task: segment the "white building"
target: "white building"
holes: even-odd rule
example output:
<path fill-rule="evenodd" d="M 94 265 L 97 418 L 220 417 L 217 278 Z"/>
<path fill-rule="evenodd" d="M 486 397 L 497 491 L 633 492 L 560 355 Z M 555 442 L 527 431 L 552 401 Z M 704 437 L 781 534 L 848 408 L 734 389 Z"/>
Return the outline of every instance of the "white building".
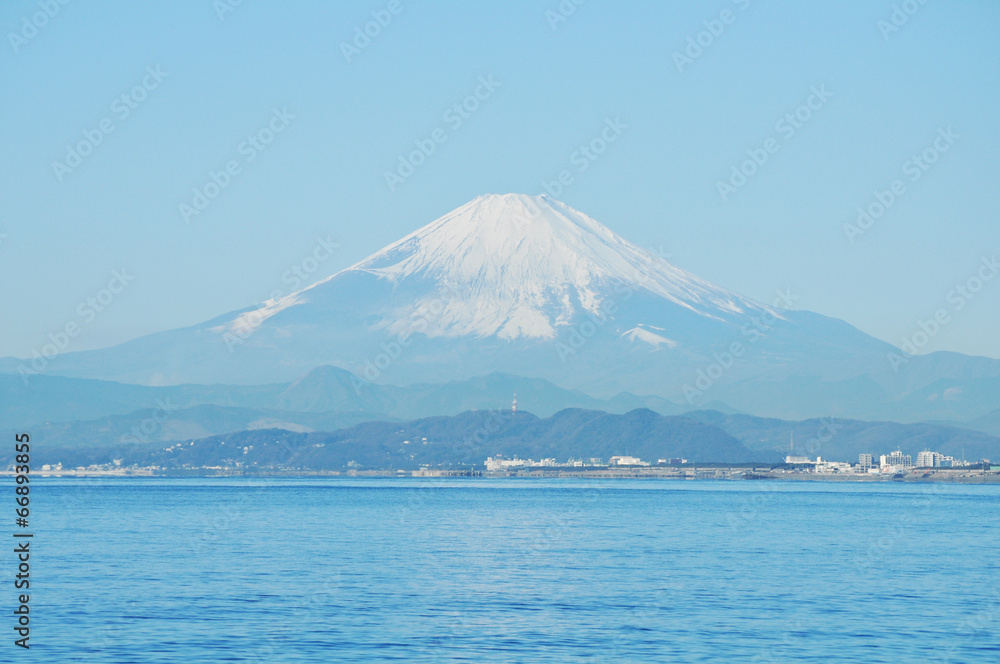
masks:
<path fill-rule="evenodd" d="M 851 464 L 847 462 L 843 462 L 823 461 L 820 456 L 817 459 L 815 471 L 817 473 L 852 473 L 854 470 Z"/>
<path fill-rule="evenodd" d="M 925 450 L 918 453 L 916 463 L 916 467 L 935 467 L 940 466 L 940 463 L 943 456 L 937 452 Z"/>
<path fill-rule="evenodd" d="M 501 454 L 494 457 L 488 457 L 485 462 L 486 471 L 500 471 L 517 468 L 538 467 L 550 467 L 558 465 L 555 458 L 549 458 L 538 461 L 531 459 L 523 460 L 516 457 L 512 459 L 504 459 Z"/>
<path fill-rule="evenodd" d="M 501 471 L 513 468 L 520 468 L 527 465 L 527 461 L 519 459 L 516 456 L 512 459 L 504 459 L 501 454 L 495 457 L 488 457 L 485 462 L 486 471 Z"/>
<path fill-rule="evenodd" d="M 649 466 L 649 462 L 643 462 L 640 458 L 629 456 L 612 456 L 609 462 L 609 465 L 627 466 Z"/>
<path fill-rule="evenodd" d="M 859 465 L 862 471 L 866 472 L 874 466 L 874 458 L 872 454 L 867 454 L 863 453 L 859 455 Z"/>
<path fill-rule="evenodd" d="M 898 450 L 888 455 L 880 455 L 880 467 L 884 468 L 889 467 L 900 468 L 905 469 L 913 467 L 912 459 L 911 455 L 905 455 L 899 450 Z"/>

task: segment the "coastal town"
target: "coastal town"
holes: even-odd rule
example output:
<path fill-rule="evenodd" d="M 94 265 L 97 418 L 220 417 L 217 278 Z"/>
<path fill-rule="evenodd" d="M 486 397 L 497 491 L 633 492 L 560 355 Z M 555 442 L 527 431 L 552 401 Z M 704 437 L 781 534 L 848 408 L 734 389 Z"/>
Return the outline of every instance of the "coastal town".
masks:
<path fill-rule="evenodd" d="M 353 463 L 341 470 L 251 466 L 238 463 L 222 465 L 177 467 L 124 465 L 119 458 L 110 463 L 71 467 L 55 464 L 43 464 L 35 474 L 42 477 L 204 477 L 265 476 L 332 477 L 414 477 L 548 478 L 685 479 L 855 481 L 937 481 L 971 483 L 1000 483 L 1000 466 L 985 459 L 972 462 L 928 450 L 917 453 L 916 458 L 897 450 L 886 454 L 860 453 L 857 464 L 818 458 L 788 455 L 781 464 L 734 464 L 692 463 L 688 459 L 675 457 L 650 460 L 628 455 L 616 455 L 609 458 L 571 458 L 561 462 L 554 458 L 525 459 L 497 454 L 489 457 L 479 466 L 458 468 L 423 465 L 416 469 L 366 468 Z M 0 471 L 0 475 L 9 475 L 14 471 L 10 468 Z"/>
<path fill-rule="evenodd" d="M 857 463 L 833 461 L 820 457 L 786 456 L 783 464 L 761 464 L 735 465 L 691 463 L 686 459 L 671 458 L 648 461 L 632 456 L 613 456 L 606 462 L 600 459 L 571 459 L 562 464 L 551 458 L 541 460 L 508 458 L 499 455 L 486 458 L 484 476 L 491 477 L 590 477 L 693 479 L 797 479 L 805 480 L 862 481 L 896 480 L 917 481 L 1000 482 L 1000 466 L 985 459 L 972 462 L 928 450 L 919 452 L 915 463 L 912 456 L 897 450 L 886 454 L 861 453 Z"/>
<path fill-rule="evenodd" d="M 989 466 L 990 460 L 981 460 L 975 463 L 945 455 L 934 451 L 926 450 L 918 453 L 915 464 L 911 455 L 897 451 L 877 456 L 869 453 L 861 453 L 856 464 L 826 460 L 818 457 L 814 460 L 801 456 L 786 456 L 784 463 L 805 469 L 811 468 L 813 472 L 820 474 L 849 474 L 894 475 L 920 469 L 947 468 L 965 468 Z"/>

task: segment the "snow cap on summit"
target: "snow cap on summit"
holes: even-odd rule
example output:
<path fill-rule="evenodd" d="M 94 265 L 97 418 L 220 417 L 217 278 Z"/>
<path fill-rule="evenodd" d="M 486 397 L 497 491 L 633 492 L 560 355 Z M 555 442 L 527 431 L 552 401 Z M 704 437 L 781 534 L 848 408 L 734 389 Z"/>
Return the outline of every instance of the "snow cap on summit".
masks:
<path fill-rule="evenodd" d="M 646 292 L 708 318 L 722 318 L 761 307 L 748 299 L 707 282 L 630 243 L 590 217 L 551 197 L 510 193 L 481 195 L 336 275 L 254 312 L 258 320 L 310 301 L 330 282 L 350 273 L 371 275 L 392 285 L 396 293 L 407 293 L 382 312 L 376 328 L 402 334 L 417 332 L 432 336 L 493 336 L 508 340 L 521 337 L 555 339 L 559 327 L 579 323 L 583 316 L 608 316 L 634 293 Z M 439 311 L 431 319 L 418 313 L 430 308 Z"/>
<path fill-rule="evenodd" d="M 494 335 L 508 339 L 520 336 L 552 338 L 559 324 L 568 324 L 580 310 L 598 314 L 603 303 L 618 289 L 646 290 L 710 317 L 717 310 L 734 314 L 750 303 L 736 294 L 712 285 L 672 265 L 661 258 L 624 240 L 594 219 L 551 197 L 510 193 L 481 195 L 348 269 L 370 273 L 393 282 L 416 279 L 431 281 L 458 294 L 449 302 L 435 332 L 447 335 Z"/>

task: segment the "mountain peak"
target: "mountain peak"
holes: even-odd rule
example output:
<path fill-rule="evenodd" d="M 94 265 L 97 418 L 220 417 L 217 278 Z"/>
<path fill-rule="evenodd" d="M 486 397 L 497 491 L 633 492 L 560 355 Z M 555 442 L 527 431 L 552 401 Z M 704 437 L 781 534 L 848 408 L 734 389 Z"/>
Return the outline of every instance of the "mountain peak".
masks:
<path fill-rule="evenodd" d="M 554 339 L 560 327 L 578 323 L 583 315 L 602 316 L 626 294 L 645 291 L 708 318 L 720 318 L 761 308 L 757 304 L 681 270 L 660 257 L 625 240 L 594 219 L 547 195 L 483 194 L 328 279 L 266 306 L 265 317 L 310 300 L 327 282 L 347 274 L 373 276 L 399 293 L 398 304 L 385 312 L 375 327 L 394 333 L 420 332 L 430 336 L 461 336 Z M 441 310 L 430 323 L 422 312 L 435 307 Z"/>
<path fill-rule="evenodd" d="M 615 235 L 604 226 L 564 204 L 546 196 L 531 196 L 520 194 L 489 194 L 478 197 L 410 234 L 350 268 L 370 272 L 393 279 L 436 268 L 460 269 L 450 276 L 462 281 L 487 265 L 515 265 L 533 261 L 535 267 L 557 278 L 553 285 L 564 282 L 563 276 L 551 274 L 556 263 L 562 269 L 567 261 L 579 266 L 583 258 L 595 259 L 602 246 L 615 239 Z M 603 251 L 606 260 L 614 252 Z"/>
<path fill-rule="evenodd" d="M 233 311 L 191 327 L 149 335 L 109 349 L 66 353 L 49 359 L 48 373 L 148 384 L 296 382 L 279 394 L 284 403 L 315 411 L 338 409 L 384 410 L 383 397 L 396 400 L 396 391 L 374 396 L 358 381 L 401 385 L 461 380 L 498 371 L 535 378 L 605 396 L 625 392 L 656 395 L 615 400 L 621 406 L 664 404 L 664 399 L 711 406 L 724 401 L 739 409 L 800 418 L 835 413 L 866 417 L 882 411 L 926 415 L 929 394 L 960 386 L 970 399 L 935 401 L 938 419 L 970 419 L 981 405 L 997 406 L 974 396 L 997 394 L 990 377 L 1000 376 L 1000 361 L 978 358 L 914 357 L 904 372 L 895 373 L 885 357 L 898 350 L 839 321 L 805 311 L 775 311 L 698 278 L 622 238 L 588 216 L 549 196 L 491 195 L 476 198 L 332 277 L 258 307 Z M 669 234 L 668 221 L 637 219 L 636 226 L 659 226 Z M 491 385 L 488 379 L 485 386 L 503 396 L 516 388 Z M 302 375 L 324 363 L 351 371 L 357 378 L 331 367 Z M 980 382 L 955 382 L 956 376 L 981 376 Z M 6 371 L 17 372 L 25 362 L 13 360 Z M 431 399 L 414 406 L 434 407 Z"/>

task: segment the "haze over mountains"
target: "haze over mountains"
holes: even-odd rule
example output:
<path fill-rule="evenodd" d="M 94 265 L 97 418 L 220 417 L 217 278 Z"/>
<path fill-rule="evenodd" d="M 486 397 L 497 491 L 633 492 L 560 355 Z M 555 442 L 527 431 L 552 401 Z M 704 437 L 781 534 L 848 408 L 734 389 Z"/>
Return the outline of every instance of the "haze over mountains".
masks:
<path fill-rule="evenodd" d="M 548 196 L 483 195 L 333 276 L 259 307 L 235 311 L 195 326 L 148 335 L 114 347 L 54 356 L 43 373 L 23 375 L 27 362 L 10 357 L 0 361 L 8 414 L 20 422 L 92 420 L 154 407 L 156 398 L 174 394 L 180 407 L 206 406 L 275 411 L 237 416 L 260 425 L 283 421 L 281 411 L 343 414 L 323 421 L 344 425 L 363 417 L 407 418 L 505 406 L 513 392 L 534 387 L 532 410 L 543 417 L 570 406 L 622 412 L 645 406 L 667 415 L 700 408 L 733 409 L 754 415 L 795 419 L 830 416 L 910 422 L 928 420 L 994 423 L 1000 403 L 1000 361 L 945 352 L 913 357 L 839 320 L 794 308 L 794 294 L 785 293 L 764 304 L 711 284 L 620 237 L 591 218 Z"/>
<path fill-rule="evenodd" d="M 562 460 L 596 447 L 595 434 L 622 446 L 614 454 L 636 448 L 672 457 L 674 453 L 656 446 L 667 429 L 690 430 L 685 421 L 695 419 L 713 430 L 711 438 L 724 433 L 743 443 L 758 461 L 772 461 L 787 453 L 845 460 L 855 460 L 859 452 L 886 452 L 898 448 L 913 455 L 926 448 L 962 458 L 1000 458 L 1000 442 L 989 418 L 961 427 L 945 423 L 904 424 L 825 418 L 795 422 L 735 413 L 724 404 L 713 404 L 718 410 L 689 410 L 661 399 L 623 393 L 607 401 L 557 387 L 546 381 L 502 374 L 442 384 L 421 384 L 404 387 L 363 384 L 362 394 L 354 390 L 358 378 L 339 368 L 321 367 L 293 382 L 256 386 L 193 385 L 146 387 L 83 379 L 39 376 L 27 394 L 18 376 L 0 376 L 0 435 L 27 430 L 44 445 L 45 458 L 66 464 L 75 459 L 107 464 L 113 458 L 145 457 L 174 444 L 222 436 L 234 443 L 244 431 L 248 440 L 285 436 L 273 430 L 316 435 L 364 425 L 358 431 L 377 432 L 383 445 L 395 444 L 407 437 L 399 431 L 435 412 L 441 424 L 441 416 L 456 418 L 458 428 L 473 412 L 510 414 L 508 399 L 516 391 L 521 407 L 536 411 L 531 417 L 549 418 L 563 411 L 586 411 L 595 423 L 606 416 L 656 411 L 658 415 L 684 414 L 682 418 L 668 417 L 650 429 L 632 429 L 631 438 L 609 436 L 606 428 L 595 429 L 577 449 L 567 437 L 558 449 Z M 704 449 L 684 451 L 692 461 L 743 462 L 750 458 L 732 448 L 711 447 L 706 440 Z M 488 445 L 501 439 L 485 438 L 485 456 L 501 452 Z M 452 431 L 438 442 L 461 441 L 461 436 Z M 447 456 L 446 444 L 435 447 L 436 456 Z"/>
<path fill-rule="evenodd" d="M 717 427 L 683 417 L 665 417 L 641 408 L 622 415 L 579 409 L 566 409 L 544 420 L 530 413 L 505 411 L 468 411 L 452 417 L 440 416 L 399 423 L 369 422 L 331 432 L 244 431 L 196 440 L 182 440 L 171 446 L 122 444 L 103 448 L 76 448 L 44 451 L 41 459 L 46 463 L 62 462 L 65 466 L 86 465 L 119 459 L 123 465 L 158 466 L 169 468 L 218 466 L 307 468 L 313 470 L 336 470 L 352 467 L 384 469 L 415 469 L 424 464 L 439 467 L 468 469 L 481 465 L 486 456 L 499 454 L 529 458 L 555 458 L 563 462 L 572 457 L 596 457 L 606 461 L 623 450 L 650 459 L 680 457 L 732 463 L 780 460 L 776 453 L 755 452 Z"/>

